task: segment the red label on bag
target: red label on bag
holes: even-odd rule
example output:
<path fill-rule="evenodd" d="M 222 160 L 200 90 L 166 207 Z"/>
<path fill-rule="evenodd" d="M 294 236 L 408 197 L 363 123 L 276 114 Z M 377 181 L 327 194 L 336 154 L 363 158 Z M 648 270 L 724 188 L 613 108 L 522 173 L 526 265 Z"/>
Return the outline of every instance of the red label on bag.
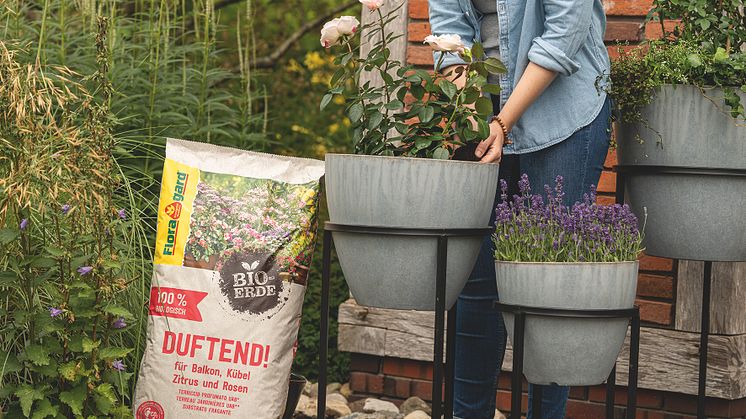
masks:
<path fill-rule="evenodd" d="M 165 417 L 164 411 L 160 404 L 154 401 L 146 401 L 140 405 L 136 412 L 136 419 L 164 419 Z"/>
<path fill-rule="evenodd" d="M 197 291 L 166 287 L 152 287 L 150 295 L 149 315 L 163 316 L 200 322 L 202 321 L 202 316 L 197 305 L 207 296 L 206 292 Z"/>

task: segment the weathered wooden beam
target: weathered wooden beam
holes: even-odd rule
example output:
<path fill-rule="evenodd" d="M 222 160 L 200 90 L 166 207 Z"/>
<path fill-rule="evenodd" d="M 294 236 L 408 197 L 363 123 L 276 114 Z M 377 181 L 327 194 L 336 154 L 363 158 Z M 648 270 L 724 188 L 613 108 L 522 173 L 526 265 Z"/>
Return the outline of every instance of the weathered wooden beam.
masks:
<path fill-rule="evenodd" d="M 406 64 L 408 14 L 408 0 L 394 0 L 384 2 L 380 9 L 384 17 L 388 17 L 391 12 L 393 20 L 387 24 L 387 33 L 397 35 L 401 35 L 387 46 L 390 51 L 390 59 L 398 61 Z M 366 30 L 361 35 L 361 39 L 360 58 L 366 58 L 369 52 L 376 44 L 380 39 L 380 33 L 373 36 L 370 35 L 370 30 Z M 368 71 L 361 74 L 360 85 L 370 80 L 372 86 L 382 86 L 382 79 L 377 71 Z M 361 18 L 361 24 L 364 26 L 379 20 L 378 12 L 371 12 L 364 6 Z"/>
<path fill-rule="evenodd" d="M 351 299 L 339 306 L 339 347 L 342 351 L 426 361 L 432 361 L 434 315 L 430 312 L 405 311 L 363 307 L 358 305 Z M 641 333 L 639 380 L 640 388 L 669 391 L 692 395 L 697 394 L 697 386 L 699 333 L 643 327 Z M 711 336 L 708 357 L 708 396 L 734 400 L 746 397 L 746 334 L 728 336 L 716 335 Z M 628 340 L 620 353 L 617 377 L 617 383 L 624 386 L 627 382 L 628 350 Z M 512 353 L 509 344 L 502 370 L 511 371 Z"/>
<path fill-rule="evenodd" d="M 710 320 L 711 333 L 731 335 L 746 334 L 746 262 L 741 262 L 713 262 Z M 677 286 L 677 298 L 675 312 L 675 328 L 682 331 L 699 332 L 701 320 L 701 304 L 704 266 L 704 262 L 681 260 L 678 265 Z"/>

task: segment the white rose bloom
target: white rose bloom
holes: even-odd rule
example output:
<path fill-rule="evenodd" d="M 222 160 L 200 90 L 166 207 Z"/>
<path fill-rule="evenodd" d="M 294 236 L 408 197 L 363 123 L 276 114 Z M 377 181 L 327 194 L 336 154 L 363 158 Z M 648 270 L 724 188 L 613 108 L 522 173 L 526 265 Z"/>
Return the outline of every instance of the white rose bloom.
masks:
<path fill-rule="evenodd" d="M 353 16 L 341 16 L 338 20 L 338 24 L 337 28 L 340 34 L 345 36 L 354 34 L 361 23 Z"/>
<path fill-rule="evenodd" d="M 321 31 L 321 36 L 320 41 L 322 46 L 326 48 L 340 44 L 343 37 L 353 35 L 357 30 L 359 26 L 359 22 L 354 16 L 342 16 L 325 23 Z"/>
<path fill-rule="evenodd" d="M 324 24 L 324 25 L 321 31 L 321 36 L 320 40 L 321 44 L 324 48 L 328 48 L 332 46 L 340 44 L 341 35 L 338 29 L 338 23 L 339 19 L 338 18 Z"/>
<path fill-rule="evenodd" d="M 430 45 L 434 50 L 439 51 L 455 53 L 461 53 L 465 51 L 465 46 L 459 35 L 453 34 L 445 34 L 443 35 L 430 35 L 425 38 L 423 42 Z"/>
<path fill-rule="evenodd" d="M 374 11 L 378 9 L 383 5 L 384 1 L 385 0 L 359 0 L 362 4 L 368 8 L 369 10 Z"/>

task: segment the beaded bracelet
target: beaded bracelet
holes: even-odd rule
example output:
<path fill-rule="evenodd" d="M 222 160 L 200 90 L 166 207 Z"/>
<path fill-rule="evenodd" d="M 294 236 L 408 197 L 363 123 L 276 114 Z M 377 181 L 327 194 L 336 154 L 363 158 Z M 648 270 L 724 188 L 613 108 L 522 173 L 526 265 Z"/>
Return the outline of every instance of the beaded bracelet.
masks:
<path fill-rule="evenodd" d="M 500 126 L 503 132 L 504 136 L 504 144 L 512 144 L 512 142 L 509 138 L 508 136 L 508 132 L 509 132 L 506 125 L 501 119 L 498 115 L 495 115 L 491 118 L 490 123 L 496 121 Z"/>

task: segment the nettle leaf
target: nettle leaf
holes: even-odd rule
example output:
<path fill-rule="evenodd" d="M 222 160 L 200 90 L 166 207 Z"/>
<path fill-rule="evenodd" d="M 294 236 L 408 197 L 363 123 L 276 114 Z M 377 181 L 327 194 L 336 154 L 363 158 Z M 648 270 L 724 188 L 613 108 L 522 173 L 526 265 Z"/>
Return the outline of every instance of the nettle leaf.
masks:
<path fill-rule="evenodd" d="M 134 350 L 130 348 L 114 347 L 108 347 L 100 350 L 98 354 L 100 358 L 108 360 L 111 359 L 123 358 Z"/>
<path fill-rule="evenodd" d="M 69 406 L 73 414 L 78 415 L 82 414 L 83 405 L 85 400 L 87 396 L 87 388 L 85 384 L 82 384 L 77 386 L 71 390 L 62 392 L 59 395 L 60 400 L 68 406 Z"/>
<path fill-rule="evenodd" d="M 491 114 L 493 110 L 492 102 L 489 98 L 485 97 L 480 97 L 475 103 L 475 108 L 478 113 L 482 116 L 487 116 Z"/>
<path fill-rule="evenodd" d="M 59 410 L 59 406 L 54 405 L 47 399 L 43 399 L 36 403 L 32 416 L 31 414 L 31 419 L 43 419 L 51 416 L 53 418 L 57 417 L 60 413 Z"/>
<path fill-rule="evenodd" d="M 447 80 L 441 80 L 438 84 L 441 90 L 449 99 L 453 99 L 453 98 L 456 94 L 458 89 L 457 88 L 455 84 Z"/>
<path fill-rule="evenodd" d="M 3 228 L 0 231 L 0 244 L 6 245 L 14 241 L 19 237 L 20 233 L 19 229 Z"/>
<path fill-rule="evenodd" d="M 131 312 L 125 308 L 121 306 L 115 305 L 110 305 L 103 308 L 104 312 L 116 317 L 123 317 L 129 319 L 135 318 L 134 317 Z"/>
<path fill-rule="evenodd" d="M 4 351 L 0 351 L 0 379 L 6 374 L 22 371 L 23 367 L 19 361 L 14 353 Z"/>
<path fill-rule="evenodd" d="M 45 248 L 46 252 L 51 256 L 54 257 L 60 257 L 65 255 L 65 250 L 57 247 L 53 246 L 50 245 Z"/>
<path fill-rule="evenodd" d="M 90 353 L 100 345 L 100 341 L 93 341 L 91 338 L 87 337 L 83 337 L 82 342 L 82 351 L 86 353 Z"/>
<path fill-rule="evenodd" d="M 109 414 L 116 403 L 117 399 L 114 389 L 112 385 L 108 383 L 104 383 L 96 387 L 94 391 L 94 400 L 99 411 L 104 414 Z"/>
<path fill-rule="evenodd" d="M 60 375 L 65 379 L 72 382 L 77 378 L 78 372 L 80 370 L 80 366 L 75 362 L 68 362 L 62 364 L 58 367 L 58 371 Z"/>
<path fill-rule="evenodd" d="M 31 259 L 30 267 L 35 268 L 49 268 L 54 266 L 58 263 L 55 259 L 44 257 L 35 257 Z"/>
<path fill-rule="evenodd" d="M 433 153 L 433 158 L 436 159 L 446 160 L 450 158 L 450 154 L 447 149 L 443 148 L 437 148 Z"/>
<path fill-rule="evenodd" d="M 43 345 L 33 344 L 26 347 L 25 354 L 27 359 L 31 362 L 36 365 L 42 366 L 50 364 L 51 359 L 47 350 Z"/>
<path fill-rule="evenodd" d="M 43 400 L 45 396 L 42 390 L 31 386 L 27 384 L 22 384 L 15 392 L 15 396 L 18 397 L 23 413 L 27 417 L 29 417 L 31 412 L 31 408 L 35 400 Z"/>

